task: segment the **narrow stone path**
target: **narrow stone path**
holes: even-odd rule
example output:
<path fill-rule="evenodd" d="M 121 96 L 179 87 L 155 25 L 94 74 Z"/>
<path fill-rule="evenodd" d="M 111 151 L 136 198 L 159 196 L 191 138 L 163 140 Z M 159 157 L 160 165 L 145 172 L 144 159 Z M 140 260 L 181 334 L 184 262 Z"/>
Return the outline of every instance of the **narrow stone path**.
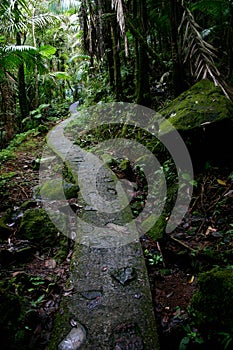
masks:
<path fill-rule="evenodd" d="M 63 135 L 65 126 L 78 116 L 76 109 L 76 103 L 69 108 L 72 116 L 52 129 L 48 136 L 48 145 L 54 154 L 67 163 L 75 176 L 80 188 L 79 203 L 83 209 L 79 217 L 69 208 L 66 214 L 67 224 L 64 234 L 75 239 L 75 246 L 70 269 L 70 276 L 67 286 L 67 293 L 64 295 L 59 314 L 56 319 L 50 343 L 47 349 L 72 350 L 76 349 L 105 350 L 124 350 L 128 349 L 143 350 L 155 350 L 159 349 L 155 320 L 147 272 L 137 230 L 130 218 L 132 213 L 126 208 L 128 199 L 123 188 L 115 176 L 103 163 L 99 158 L 75 145 Z M 45 203 L 47 210 L 51 204 Z M 96 175 L 98 179 L 98 184 L 96 184 Z M 59 203 L 57 208 L 59 212 Z"/>

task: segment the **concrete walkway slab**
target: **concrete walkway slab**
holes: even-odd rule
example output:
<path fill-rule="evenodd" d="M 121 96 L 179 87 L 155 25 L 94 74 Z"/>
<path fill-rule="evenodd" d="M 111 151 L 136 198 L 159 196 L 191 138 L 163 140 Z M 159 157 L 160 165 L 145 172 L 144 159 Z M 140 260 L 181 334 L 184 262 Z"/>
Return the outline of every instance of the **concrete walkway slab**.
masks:
<path fill-rule="evenodd" d="M 137 230 L 133 224 L 125 225 L 126 216 L 130 215 L 129 209 L 119 210 L 119 216 L 112 215 L 113 210 L 119 208 L 116 199 L 116 180 L 110 170 L 102 165 L 98 175 L 99 181 L 98 187 L 99 197 L 90 190 L 86 196 L 82 196 L 83 181 L 85 174 L 91 184 L 91 175 L 95 170 L 96 157 L 92 158 L 81 149 L 65 137 L 63 131 L 70 120 L 66 120 L 54 128 L 48 135 L 48 144 L 55 154 L 68 164 L 73 171 L 83 171 L 83 176 L 78 176 L 78 184 L 81 188 L 79 202 L 83 208 L 80 219 L 70 230 L 74 231 L 74 226 L 76 231 L 72 236 L 76 240 L 70 268 L 70 276 L 67 285 L 67 290 L 62 301 L 59 314 L 57 315 L 48 350 L 72 350 L 76 349 L 101 350 L 124 350 L 128 349 L 147 350 L 158 350 L 159 346 L 149 282 L 146 268 Z M 109 204 L 107 215 L 102 215 L 98 209 L 104 199 Z M 121 193 L 121 203 L 128 200 L 126 195 L 118 185 L 118 189 Z"/>

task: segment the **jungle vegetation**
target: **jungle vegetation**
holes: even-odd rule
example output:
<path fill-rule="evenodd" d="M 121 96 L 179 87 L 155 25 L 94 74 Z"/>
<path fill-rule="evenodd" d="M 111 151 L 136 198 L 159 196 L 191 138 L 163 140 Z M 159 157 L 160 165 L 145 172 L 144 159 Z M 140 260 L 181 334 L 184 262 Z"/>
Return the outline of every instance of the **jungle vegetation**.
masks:
<path fill-rule="evenodd" d="M 148 0 L 144 1 L 136 0 L 62 0 L 58 1 L 48 0 L 2 0 L 0 4 L 0 107 L 1 141 L 2 145 L 6 144 L 18 133 L 44 123 L 46 117 L 55 118 L 66 111 L 70 103 L 78 100 L 88 105 L 102 101 L 120 101 L 133 102 L 155 108 L 162 105 L 166 99 L 171 99 L 202 78 L 209 78 L 222 88 L 225 94 L 231 99 L 232 93 L 229 85 L 232 81 L 233 55 L 232 43 L 233 21 L 233 2 L 229 0 L 200 1 L 168 0 Z"/>

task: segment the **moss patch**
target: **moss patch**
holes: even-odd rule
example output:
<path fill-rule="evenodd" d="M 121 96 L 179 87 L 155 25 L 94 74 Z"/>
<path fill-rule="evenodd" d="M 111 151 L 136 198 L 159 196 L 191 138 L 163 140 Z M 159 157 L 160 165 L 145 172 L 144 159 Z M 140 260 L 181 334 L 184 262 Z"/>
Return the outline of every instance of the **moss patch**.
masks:
<path fill-rule="evenodd" d="M 168 119 L 169 121 L 177 130 L 188 130 L 197 127 L 204 123 L 209 122 L 211 123 L 225 119 L 233 119 L 233 105 L 231 101 L 227 99 L 219 87 L 215 87 L 214 83 L 208 80 L 202 80 L 183 93 L 175 99 L 165 108 L 158 112 Z"/>
<path fill-rule="evenodd" d="M 79 186 L 65 181 L 61 181 L 60 179 L 54 179 L 44 183 L 44 184 L 37 189 L 38 192 L 45 198 L 52 200 L 60 200 L 64 199 L 64 195 L 66 199 L 77 198 L 79 189 Z"/>
<path fill-rule="evenodd" d="M 233 310 L 231 306 L 233 303 L 233 269 L 222 269 L 224 270 L 214 269 L 208 272 L 200 274 L 198 282 L 200 287 L 198 292 L 193 297 L 191 304 L 191 308 L 196 322 L 203 334 L 208 335 L 211 333 L 216 334 L 219 332 L 227 332 L 232 334 L 233 328 Z"/>

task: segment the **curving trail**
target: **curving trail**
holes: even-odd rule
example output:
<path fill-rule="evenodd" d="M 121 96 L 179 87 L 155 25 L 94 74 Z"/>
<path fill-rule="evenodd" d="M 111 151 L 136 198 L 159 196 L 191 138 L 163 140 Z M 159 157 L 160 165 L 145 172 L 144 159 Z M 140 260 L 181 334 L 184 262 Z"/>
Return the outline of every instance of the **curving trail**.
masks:
<path fill-rule="evenodd" d="M 57 349 L 61 350 L 82 349 L 105 350 L 115 349 L 155 350 L 159 349 L 155 320 L 147 272 L 139 239 L 139 235 L 135 226 L 130 219 L 130 211 L 126 208 L 128 200 L 123 187 L 113 174 L 97 156 L 83 150 L 65 137 L 64 132 L 65 126 L 78 116 L 77 103 L 70 106 L 71 117 L 53 128 L 48 135 L 47 140 L 51 159 L 57 158 L 68 164 L 80 187 L 79 202 L 83 208 L 80 218 L 68 207 L 66 215 L 67 225 L 63 233 L 76 241 L 71 263 L 68 289 L 73 291 L 64 297 L 60 308 L 61 312 L 57 317 L 48 350 Z M 60 219 L 62 214 L 58 211 L 62 200 L 53 201 L 52 205 L 44 199 L 44 206 L 59 228 L 59 224 L 51 213 L 57 212 Z M 55 178 L 62 183 L 62 175 L 57 174 Z M 62 203 L 67 202 L 63 194 Z M 43 177 L 48 181 L 49 174 Z"/>

